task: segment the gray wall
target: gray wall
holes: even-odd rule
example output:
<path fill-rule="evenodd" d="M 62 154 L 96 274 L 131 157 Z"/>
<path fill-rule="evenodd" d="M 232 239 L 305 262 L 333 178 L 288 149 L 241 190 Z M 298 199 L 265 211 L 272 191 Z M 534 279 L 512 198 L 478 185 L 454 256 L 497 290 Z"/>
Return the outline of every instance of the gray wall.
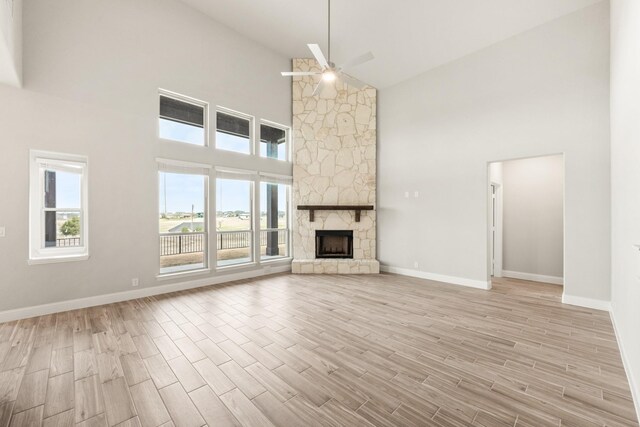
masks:
<path fill-rule="evenodd" d="M 635 245 L 640 245 L 640 79 L 640 3 L 636 0 L 613 0 L 611 14 L 612 39 L 611 48 L 612 188 L 612 308 L 620 345 L 634 396 L 638 413 L 640 414 L 640 312 L 640 250 Z"/>
<path fill-rule="evenodd" d="M 565 155 L 565 216 L 565 295 L 608 301 L 610 297 L 610 224 L 609 43 L 609 3 L 602 2 L 492 46 L 379 93 L 379 195 L 378 202 L 379 258 L 384 265 L 411 269 L 417 261 L 420 271 L 476 280 L 488 280 L 487 203 L 488 162 L 561 153 Z M 405 190 L 410 192 L 411 198 L 405 198 Z"/>
<path fill-rule="evenodd" d="M 503 270 L 508 271 L 561 278 L 563 274 L 563 206 L 564 168 L 562 155 L 558 155 L 502 162 L 503 196 Z"/>
<path fill-rule="evenodd" d="M 22 74 L 22 0 L 14 0 L 0 2 L 0 83 L 10 84 L 16 86 L 20 86 Z"/>
<path fill-rule="evenodd" d="M 158 88 L 167 89 L 223 106 L 287 125 L 291 122 L 291 81 L 280 76 L 279 72 L 290 68 L 290 61 L 244 38 L 200 13 L 175 0 L 82 0 L 32 0 L 24 4 L 24 90 L 0 85 L 1 184 L 0 225 L 6 226 L 7 237 L 0 239 L 0 311 L 15 308 L 131 290 L 131 279 L 138 276 L 141 288 L 173 283 L 158 280 L 158 201 L 156 156 L 291 175 L 291 166 L 283 162 L 255 158 L 172 142 L 159 142 L 157 138 Z M 87 155 L 89 159 L 90 259 L 86 261 L 28 266 L 28 204 L 29 148 Z"/>

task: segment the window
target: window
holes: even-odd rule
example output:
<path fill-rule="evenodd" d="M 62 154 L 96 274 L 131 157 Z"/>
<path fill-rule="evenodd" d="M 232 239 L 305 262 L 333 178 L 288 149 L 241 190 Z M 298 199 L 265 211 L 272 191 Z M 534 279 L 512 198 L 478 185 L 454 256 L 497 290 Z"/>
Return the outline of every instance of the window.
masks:
<path fill-rule="evenodd" d="M 289 204 L 290 184 L 285 181 L 278 182 L 276 179 L 265 176 L 260 184 L 260 248 L 261 260 L 267 260 L 289 256 L 289 218 L 288 214 L 289 208 Z"/>
<path fill-rule="evenodd" d="M 260 156 L 263 157 L 272 158 L 280 160 L 287 160 L 288 144 L 288 132 L 286 128 L 264 123 L 260 124 Z"/>
<path fill-rule="evenodd" d="M 217 263 L 218 267 L 253 262 L 253 238 L 252 193 L 253 181 L 250 175 L 231 172 L 217 171 L 216 201 Z"/>
<path fill-rule="evenodd" d="M 195 100 L 180 95 L 163 92 L 160 95 L 159 137 L 164 139 L 202 146 L 206 146 L 207 125 L 207 104 L 203 102 Z"/>
<path fill-rule="evenodd" d="M 203 269 L 207 268 L 208 250 L 207 202 L 208 186 L 208 165 L 197 165 L 167 160 L 159 162 L 159 232 L 160 274 L 170 274 Z"/>
<path fill-rule="evenodd" d="M 31 151 L 30 190 L 30 263 L 86 259 L 88 255 L 87 186 L 87 159 L 83 156 Z"/>
<path fill-rule="evenodd" d="M 252 128 L 252 118 L 248 116 L 233 112 L 217 111 L 216 122 L 217 126 L 216 131 L 216 148 L 223 150 L 231 151 L 246 154 L 251 154 Z"/>

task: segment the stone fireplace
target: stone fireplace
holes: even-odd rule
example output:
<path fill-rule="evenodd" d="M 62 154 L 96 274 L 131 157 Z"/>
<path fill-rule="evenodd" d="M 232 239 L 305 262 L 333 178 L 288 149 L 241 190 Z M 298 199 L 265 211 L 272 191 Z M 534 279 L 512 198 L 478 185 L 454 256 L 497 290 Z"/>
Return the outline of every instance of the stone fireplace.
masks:
<path fill-rule="evenodd" d="M 323 273 L 356 274 L 379 273 L 379 264 L 376 258 L 376 90 L 368 86 L 361 90 L 350 87 L 338 81 L 330 84 L 320 96 L 312 96 L 318 77 L 307 76 L 292 78 L 293 138 L 293 211 L 295 216 L 293 223 L 293 273 Z M 293 59 L 293 71 L 321 71 L 314 59 Z M 324 209 L 308 210 L 298 210 L 305 206 L 316 206 Z M 341 209 L 346 206 L 362 206 L 364 210 Z M 318 236 L 326 247 L 318 247 Z"/>

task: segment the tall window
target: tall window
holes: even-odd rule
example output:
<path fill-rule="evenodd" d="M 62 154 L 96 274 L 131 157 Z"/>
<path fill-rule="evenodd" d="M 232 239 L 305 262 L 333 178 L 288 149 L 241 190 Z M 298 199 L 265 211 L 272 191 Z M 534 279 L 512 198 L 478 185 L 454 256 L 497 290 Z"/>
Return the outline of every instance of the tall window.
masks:
<path fill-rule="evenodd" d="M 224 150 L 236 152 L 244 154 L 251 154 L 252 128 L 252 118 L 248 116 L 237 113 L 233 113 L 226 111 L 217 111 L 216 130 L 216 148 Z"/>
<path fill-rule="evenodd" d="M 88 258 L 87 185 L 87 159 L 83 156 L 31 151 L 30 194 L 30 262 L 48 262 Z"/>
<path fill-rule="evenodd" d="M 260 182 L 260 252 L 262 260 L 267 260 L 289 256 L 289 217 L 288 217 L 290 185 L 270 179 L 274 182 L 264 181 Z"/>
<path fill-rule="evenodd" d="M 160 138 L 170 140 L 196 145 L 205 146 L 207 138 L 207 104 L 203 102 L 195 100 L 179 95 L 166 92 L 161 92 L 160 97 L 159 134 Z"/>
<path fill-rule="evenodd" d="M 207 210 L 208 170 L 198 167 L 178 166 L 170 164 L 159 163 L 159 222 L 160 274 L 168 274 L 203 269 L 207 267 L 207 245 L 208 241 Z"/>
<path fill-rule="evenodd" d="M 217 171 L 216 201 L 217 265 L 220 267 L 244 263 L 253 262 L 253 239 L 252 232 L 253 228 L 252 213 L 252 191 L 253 181 L 246 175 Z"/>
<path fill-rule="evenodd" d="M 260 156 L 263 157 L 272 158 L 280 160 L 287 160 L 288 144 L 288 133 L 286 128 L 270 124 L 262 123 L 260 126 Z"/>

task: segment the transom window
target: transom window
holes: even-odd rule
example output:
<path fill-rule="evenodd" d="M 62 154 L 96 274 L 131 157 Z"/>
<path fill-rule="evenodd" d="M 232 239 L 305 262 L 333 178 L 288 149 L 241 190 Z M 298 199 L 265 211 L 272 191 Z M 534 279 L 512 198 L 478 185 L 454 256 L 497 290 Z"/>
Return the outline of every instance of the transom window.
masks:
<path fill-rule="evenodd" d="M 160 97 L 159 132 L 160 138 L 196 145 L 205 146 L 207 142 L 207 104 L 203 102 L 168 92 L 161 92 Z"/>
<path fill-rule="evenodd" d="M 278 126 L 273 124 L 262 123 L 260 126 L 260 156 L 270 158 L 281 160 L 287 160 L 288 156 L 288 133 L 287 128 Z"/>
<path fill-rule="evenodd" d="M 231 151 L 244 154 L 251 154 L 252 129 L 253 121 L 251 117 L 228 111 L 218 111 L 216 115 L 216 149 Z"/>

